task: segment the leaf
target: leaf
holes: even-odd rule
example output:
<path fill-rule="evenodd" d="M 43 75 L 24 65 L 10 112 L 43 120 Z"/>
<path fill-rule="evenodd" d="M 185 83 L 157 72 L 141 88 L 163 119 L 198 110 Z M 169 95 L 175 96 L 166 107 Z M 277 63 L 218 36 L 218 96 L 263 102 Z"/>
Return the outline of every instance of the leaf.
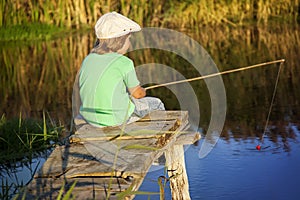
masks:
<path fill-rule="evenodd" d="M 47 141 L 47 129 L 45 116 L 45 112 L 43 112 L 43 129 L 44 137 L 44 141 Z"/>
<path fill-rule="evenodd" d="M 77 182 L 78 181 L 75 181 L 67 192 L 65 196 L 64 195 L 63 200 L 69 200 L 73 190 L 74 189 Z"/>
<path fill-rule="evenodd" d="M 152 150 L 155 151 L 160 149 L 158 148 L 147 146 L 135 144 L 131 145 L 128 145 L 121 148 L 126 150 L 133 149 L 141 149 L 148 150 Z"/>
<path fill-rule="evenodd" d="M 139 191 L 134 191 L 132 190 L 133 188 L 132 184 L 130 187 L 129 187 L 124 191 L 118 194 L 117 193 L 117 198 L 120 199 L 126 199 L 126 197 L 134 195 L 158 195 L 161 193 L 155 192 Z"/>

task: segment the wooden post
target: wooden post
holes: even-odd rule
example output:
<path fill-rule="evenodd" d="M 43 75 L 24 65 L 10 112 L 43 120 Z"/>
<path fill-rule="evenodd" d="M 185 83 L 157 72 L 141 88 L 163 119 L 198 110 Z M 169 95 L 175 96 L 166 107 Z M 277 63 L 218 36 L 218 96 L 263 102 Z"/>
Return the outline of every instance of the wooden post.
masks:
<path fill-rule="evenodd" d="M 188 179 L 185 166 L 184 150 L 183 145 L 173 145 L 165 151 L 166 162 L 171 190 L 172 198 L 174 200 L 190 200 L 189 189 Z"/>

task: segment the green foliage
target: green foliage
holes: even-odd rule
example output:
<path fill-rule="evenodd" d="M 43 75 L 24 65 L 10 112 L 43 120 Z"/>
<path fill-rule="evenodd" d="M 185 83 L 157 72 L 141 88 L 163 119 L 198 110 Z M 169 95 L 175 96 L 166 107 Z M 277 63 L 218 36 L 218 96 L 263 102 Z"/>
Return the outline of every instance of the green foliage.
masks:
<path fill-rule="evenodd" d="M 0 41 L 25 40 L 48 40 L 69 32 L 74 29 L 80 30 L 92 27 L 100 16 L 105 13 L 111 11 L 117 11 L 134 20 L 144 27 L 149 26 L 184 29 L 189 28 L 199 28 L 207 25 L 211 25 L 242 26 L 246 24 L 266 24 L 270 21 L 285 22 L 292 24 L 297 24 L 299 20 L 299 14 L 298 7 L 300 6 L 298 1 L 288 0 L 246 0 L 242 1 L 232 0 L 219 0 L 215 1 L 207 0 L 174 1 L 166 0 L 161 1 L 155 0 L 145 1 L 147 0 L 115 1 L 117 0 L 85 1 L 69 0 L 56 2 L 46 1 L 43 6 L 39 5 L 35 0 L 23 1 L 16 3 L 5 1 L 0 4 Z"/>
<path fill-rule="evenodd" d="M 43 1 L 43 5 L 39 4 L 36 0 L 21 1 L 1 1 L 0 6 L 0 26 L 5 29 L 0 31 L 3 32 L 0 36 L 4 36 L 10 38 L 6 40 L 17 39 L 25 39 L 50 37 L 49 35 L 54 32 L 52 27 L 49 33 L 47 32 L 48 26 L 43 30 L 39 29 L 37 30 L 30 28 L 29 32 L 23 27 L 24 25 L 40 23 L 62 28 L 66 27 L 80 29 L 85 26 L 93 26 L 99 17 L 103 14 L 110 11 L 117 11 L 133 19 L 143 26 L 155 26 L 184 28 L 201 27 L 208 25 L 221 25 L 223 24 L 233 26 L 245 25 L 246 23 L 267 24 L 269 20 L 292 23 L 296 24 L 299 19 L 299 1 L 289 0 L 245 0 L 241 1 L 235 0 L 191 0 L 187 1 L 155 0 L 135 0 L 127 1 L 123 0 L 119 1 L 115 0 L 102 0 L 80 1 L 76 0 L 56 1 Z M 7 28 L 13 31 L 6 31 Z M 12 33 L 17 36 L 9 34 Z"/>
<path fill-rule="evenodd" d="M 72 192 L 74 189 L 76 185 L 77 181 L 76 180 L 66 192 L 65 193 L 66 187 L 65 183 L 64 181 L 60 189 L 60 190 L 56 199 L 59 200 L 68 200 L 75 199 L 75 197 L 72 197 Z"/>
<path fill-rule="evenodd" d="M 14 162 L 19 160 L 26 159 L 30 160 L 33 156 L 36 153 L 51 147 L 51 145 L 58 141 L 60 136 L 64 130 L 63 126 L 59 125 L 60 126 L 55 125 L 53 121 L 49 120 L 46 121 L 45 116 L 43 121 L 34 119 L 24 119 L 20 116 L 19 118 L 15 118 L 7 120 L 3 114 L 0 121 L 0 151 L 1 149 L 0 162 L 1 164 L 5 164 L 10 162 Z"/>
<path fill-rule="evenodd" d="M 14 41 L 19 40 L 23 41 L 34 40 L 49 40 L 57 38 L 63 35 L 71 33 L 70 32 L 70 30 L 68 30 L 58 27 L 56 27 L 52 25 L 37 23 L 30 23 L 26 24 L 16 25 L 11 25 L 0 29 L 0 41 Z"/>

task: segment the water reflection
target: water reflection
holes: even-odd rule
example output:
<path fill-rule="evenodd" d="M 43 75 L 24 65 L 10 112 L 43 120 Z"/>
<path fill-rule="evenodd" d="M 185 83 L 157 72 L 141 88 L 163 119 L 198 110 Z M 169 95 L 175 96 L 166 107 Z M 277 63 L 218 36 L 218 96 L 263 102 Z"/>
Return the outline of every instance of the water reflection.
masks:
<path fill-rule="evenodd" d="M 26 116 L 34 116 L 39 117 L 43 110 L 50 112 L 55 118 L 69 124 L 70 117 L 72 88 L 75 76 L 85 55 L 87 55 L 93 44 L 94 34 L 85 34 L 43 43 L 35 43 L 28 45 L 2 45 L 0 49 L 1 53 L 0 60 L 2 64 L 0 94 L 1 102 L 0 111 L 9 117 L 18 116 L 20 112 Z M 280 79 L 274 109 L 275 113 L 271 117 L 278 118 L 284 116 L 293 120 L 299 119 L 299 89 L 299 64 L 298 58 L 299 38 L 299 30 L 288 27 L 282 27 L 273 29 L 253 27 L 246 29 L 220 30 L 206 28 L 201 33 L 187 33 L 193 38 L 199 41 L 210 54 L 221 71 L 285 57 L 286 61 Z M 265 115 L 273 90 L 278 67 L 272 66 L 266 68 L 258 69 L 223 76 L 228 100 L 228 120 L 237 120 L 248 123 L 252 120 L 260 121 L 265 119 Z M 173 67 L 187 78 L 199 76 L 198 72 L 191 67 L 188 62 L 171 53 L 147 49 L 143 51 L 132 52 L 128 55 L 133 58 L 137 65 L 154 62 L 164 64 Z M 198 99 L 203 112 L 201 116 L 202 120 L 200 125 L 204 127 L 209 121 L 210 111 L 206 109 L 211 104 L 204 81 L 198 81 L 191 84 L 198 95 Z M 174 103 L 174 96 L 165 88 L 150 91 L 150 95 L 162 96 L 169 109 L 178 109 L 178 105 Z M 281 45 L 284 40 L 285 45 Z"/>
<path fill-rule="evenodd" d="M 274 105 L 271 113 L 268 131 L 264 136 L 262 151 L 258 152 L 255 148 L 256 144 L 260 142 L 264 129 L 278 70 L 278 65 L 223 76 L 227 97 L 227 116 L 222 136 L 216 147 L 206 159 L 198 163 L 198 147 L 189 148 L 187 152 L 188 171 L 192 174 L 190 178 L 191 194 L 194 199 L 229 199 L 234 195 L 243 194 L 242 199 L 265 198 L 271 198 L 277 195 L 284 198 L 284 195 L 272 190 L 274 196 L 268 192 L 268 187 L 288 190 L 286 185 L 282 186 L 279 181 L 289 182 L 290 177 L 294 182 L 289 190 L 296 189 L 294 185 L 299 185 L 300 179 L 292 179 L 298 170 L 300 161 L 294 152 L 300 153 L 299 140 L 300 108 L 299 102 L 300 96 L 299 57 L 300 47 L 299 28 L 282 26 L 273 28 L 261 27 L 256 27 L 244 29 L 225 29 L 220 30 L 207 28 L 198 33 L 186 33 L 199 42 L 209 53 L 221 71 L 231 69 L 282 58 L 286 59 L 279 81 Z M 1 80 L 0 89 L 0 114 L 5 113 L 7 118 L 19 116 L 20 112 L 23 116 L 41 118 L 43 110 L 48 111 L 52 119 L 63 122 L 68 128 L 71 120 L 71 98 L 74 79 L 83 59 L 92 47 L 94 42 L 94 34 L 83 34 L 47 42 L 27 44 L 0 45 Z M 137 65 L 148 63 L 159 63 L 172 66 L 187 78 L 199 76 L 198 72 L 191 67 L 188 62 L 171 53 L 150 49 L 132 52 L 128 55 L 133 58 Z M 197 95 L 201 114 L 200 124 L 193 124 L 200 127 L 204 134 L 210 121 L 210 98 L 204 81 L 190 83 Z M 180 109 L 176 98 L 172 92 L 165 88 L 150 90 L 149 95 L 157 96 L 164 101 L 167 109 Z M 273 155 L 277 156 L 264 161 L 264 155 Z M 282 174 L 283 172 L 287 174 L 275 178 L 274 174 Z M 274 167 L 279 164 L 284 171 Z M 268 179 L 270 186 L 263 184 Z M 200 195 L 197 191 L 200 187 L 202 191 Z M 286 159 L 286 154 L 292 155 Z M 225 174 L 225 169 L 230 171 Z M 298 191 L 293 191 L 293 196 Z M 258 192 L 263 192 L 260 197 Z M 264 173 L 271 177 L 265 177 Z M 238 177 L 246 177 L 239 180 Z"/>
<path fill-rule="evenodd" d="M 42 165 L 50 154 L 51 152 L 49 149 L 48 151 L 42 152 L 30 159 L 22 160 L 15 163 L 9 163 L 1 165 L 0 166 L 1 187 L 0 194 L 0 199 L 12 199 L 12 197 L 16 194 L 26 185 L 32 180 L 34 175 L 36 172 Z"/>

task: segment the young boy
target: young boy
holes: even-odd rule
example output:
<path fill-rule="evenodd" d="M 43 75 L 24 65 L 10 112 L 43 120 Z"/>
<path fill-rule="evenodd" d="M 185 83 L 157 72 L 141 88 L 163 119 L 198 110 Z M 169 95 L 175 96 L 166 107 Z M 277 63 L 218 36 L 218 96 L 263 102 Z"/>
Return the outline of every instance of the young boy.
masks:
<path fill-rule="evenodd" d="M 97 40 L 94 47 L 91 52 L 84 60 L 80 69 L 78 81 L 80 98 L 81 102 L 79 113 L 87 122 L 95 126 L 101 127 L 108 126 L 115 126 L 124 123 L 128 123 L 132 122 L 154 110 L 164 110 L 164 105 L 159 99 L 151 97 L 145 97 L 146 93 L 145 88 L 141 87 L 135 71 L 133 61 L 124 55 L 130 46 L 130 37 L 132 32 L 136 32 L 141 30 L 140 26 L 135 22 L 116 12 L 111 12 L 100 17 L 95 26 L 95 31 L 97 36 Z"/>

